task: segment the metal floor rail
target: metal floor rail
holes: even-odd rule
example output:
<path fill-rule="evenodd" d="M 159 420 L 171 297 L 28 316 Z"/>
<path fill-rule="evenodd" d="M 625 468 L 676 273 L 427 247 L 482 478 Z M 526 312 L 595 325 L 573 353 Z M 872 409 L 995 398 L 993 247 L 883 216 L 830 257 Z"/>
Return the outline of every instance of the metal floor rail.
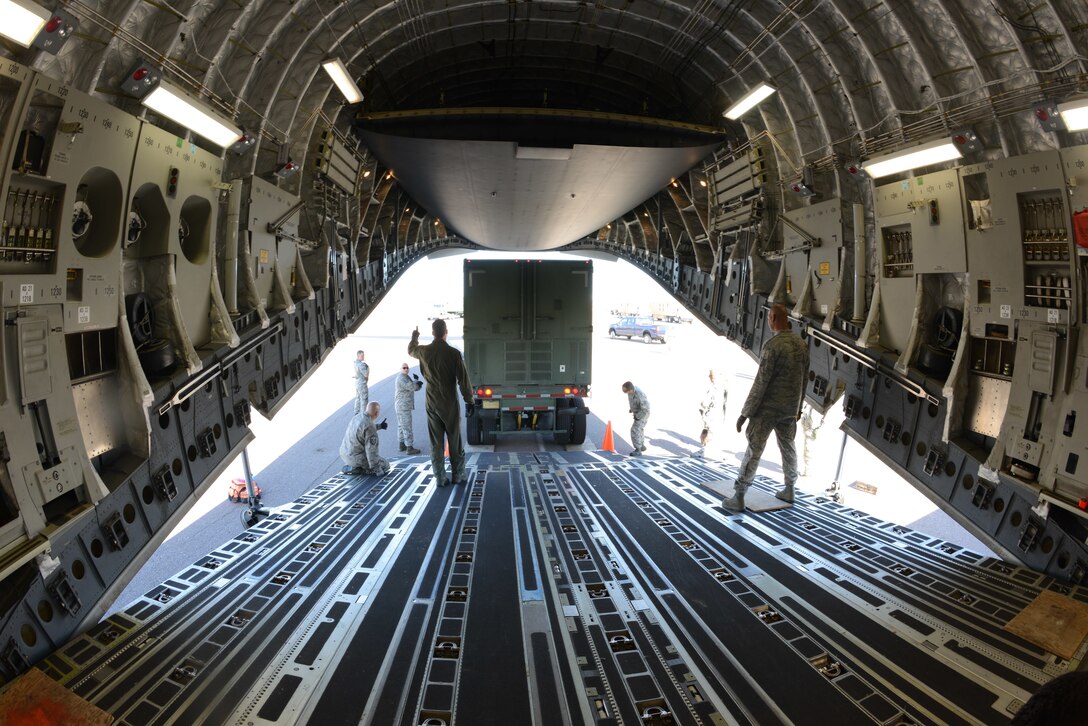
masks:
<path fill-rule="evenodd" d="M 38 667 L 124 724 L 520 724 L 853 724 L 1004 723 L 1036 687 L 1072 666 L 1001 628 L 1047 587 L 1088 603 L 1088 587 L 1073 587 L 819 498 L 801 494 L 792 508 L 759 514 L 727 515 L 705 483 L 735 474 L 727 464 L 690 459 L 628 459 L 605 453 L 571 452 L 543 454 L 471 454 L 469 485 L 436 489 L 423 458 L 402 459 L 386 478 L 336 476 L 223 545 L 50 656 Z"/>

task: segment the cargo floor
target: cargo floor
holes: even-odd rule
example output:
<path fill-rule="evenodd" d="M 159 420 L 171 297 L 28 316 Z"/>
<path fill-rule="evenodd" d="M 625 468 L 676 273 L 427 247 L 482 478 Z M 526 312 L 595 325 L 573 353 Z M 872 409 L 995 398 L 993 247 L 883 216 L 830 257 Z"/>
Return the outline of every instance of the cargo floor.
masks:
<path fill-rule="evenodd" d="M 128 726 L 175 723 L 454 724 L 541 724 L 1004 723 L 1036 687 L 1072 666 L 1002 628 L 1043 589 L 1054 589 L 1088 603 L 1087 592 L 819 498 L 803 495 L 787 510 L 736 516 L 722 511 L 711 485 L 735 473 L 729 465 L 690 459 L 631 460 L 605 453 L 471 454 L 469 485 L 436 489 L 422 458 L 402 460 L 386 478 L 336 476 L 213 551 L 52 655 L 38 667 Z"/>

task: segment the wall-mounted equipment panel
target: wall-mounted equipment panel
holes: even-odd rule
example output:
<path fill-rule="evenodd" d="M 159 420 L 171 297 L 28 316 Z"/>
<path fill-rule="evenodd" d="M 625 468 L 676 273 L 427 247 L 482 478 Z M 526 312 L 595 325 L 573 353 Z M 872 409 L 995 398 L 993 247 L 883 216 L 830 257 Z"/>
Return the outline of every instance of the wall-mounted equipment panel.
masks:
<path fill-rule="evenodd" d="M 1065 177 L 1059 152 L 1049 151 L 961 168 L 967 214 L 967 243 L 971 277 L 971 335 L 984 337 L 987 324 L 1011 324 L 1015 319 L 1055 323 L 1068 321 L 1064 284 L 1073 285 L 1071 260 L 1062 260 L 1062 246 L 1069 250 L 1069 215 L 1065 199 Z"/>
<path fill-rule="evenodd" d="M 139 261 L 144 280 L 125 279 L 126 293 L 143 292 L 150 296 L 157 311 L 161 312 L 170 307 L 165 297 L 170 293 L 176 300 L 176 324 L 196 348 L 204 344 L 211 338 L 211 280 L 215 245 L 214 236 L 219 203 L 222 159 L 167 131 L 144 123 L 139 130 L 139 141 L 128 196 L 129 205 L 125 228 L 125 258 Z M 172 291 L 150 282 L 158 273 L 152 271 L 173 263 L 176 282 Z"/>
<path fill-rule="evenodd" d="M 274 309 L 285 308 L 288 301 L 282 300 L 276 276 L 280 275 L 284 284 L 290 289 L 297 274 L 295 270 L 299 213 L 301 202 L 299 197 L 257 177 L 251 177 L 246 180 L 247 187 L 243 201 L 243 234 L 248 233 L 251 261 L 258 294 L 263 306 Z"/>
<path fill-rule="evenodd" d="M 117 161 L 134 157 L 141 123 L 134 117 L 101 101 L 74 90 L 43 87 L 43 94 L 48 89 L 64 99 L 53 141 L 49 167 L 50 177 L 65 188 L 63 204 L 57 206 L 62 214 L 58 265 L 65 275 L 65 331 L 74 334 L 117 326 L 122 222 L 131 165 Z"/>
<path fill-rule="evenodd" d="M 844 216 L 842 201 L 836 198 L 806 207 L 785 212 L 782 228 L 787 295 L 794 301 L 806 285 L 810 285 L 813 303 L 811 313 L 826 316 L 837 300 L 841 272 L 840 267 Z"/>
<path fill-rule="evenodd" d="M 903 277 L 918 273 L 964 272 L 967 266 L 959 177 L 954 169 L 892 183 L 875 188 L 876 222 L 882 250 L 881 273 L 883 277 Z"/>

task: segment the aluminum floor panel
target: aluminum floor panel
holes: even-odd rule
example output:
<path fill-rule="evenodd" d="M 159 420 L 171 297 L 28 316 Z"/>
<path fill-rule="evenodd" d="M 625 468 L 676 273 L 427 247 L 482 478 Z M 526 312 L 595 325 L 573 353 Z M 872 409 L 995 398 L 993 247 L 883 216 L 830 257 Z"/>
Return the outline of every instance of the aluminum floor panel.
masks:
<path fill-rule="evenodd" d="M 728 464 L 691 459 L 631 459 L 583 451 L 509 455 L 469 454 L 469 485 L 434 489 L 427 464 L 400 462 L 386 478 L 336 476 L 220 547 L 50 656 L 39 668 L 129 726 L 176 723 L 453 724 L 852 724 L 1005 723 L 1033 690 L 1071 665 L 1003 630 L 1003 626 L 1046 587 L 1088 603 L 1088 587 L 1071 587 L 817 497 L 802 494 L 790 509 L 760 514 L 728 515 L 706 482 L 736 475 Z"/>

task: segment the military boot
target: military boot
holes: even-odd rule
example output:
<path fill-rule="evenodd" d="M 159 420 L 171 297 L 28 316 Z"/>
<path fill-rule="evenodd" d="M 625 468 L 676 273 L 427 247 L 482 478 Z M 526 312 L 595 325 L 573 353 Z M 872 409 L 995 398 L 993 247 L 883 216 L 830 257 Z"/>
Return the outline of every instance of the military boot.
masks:
<path fill-rule="evenodd" d="M 744 496 L 748 485 L 737 482 L 735 486 L 734 496 L 723 498 L 721 505 L 724 510 L 740 513 L 744 511 L 745 507 Z"/>
<path fill-rule="evenodd" d="M 793 503 L 795 498 L 794 485 L 792 484 L 788 484 L 780 491 L 776 492 L 775 497 L 786 502 Z"/>
<path fill-rule="evenodd" d="M 406 451 L 406 445 L 403 441 L 399 443 L 399 451 L 403 452 Z"/>
<path fill-rule="evenodd" d="M 421 453 L 421 450 L 418 449 L 413 447 L 407 447 L 405 450 L 407 454 L 412 455 L 417 455 Z"/>

